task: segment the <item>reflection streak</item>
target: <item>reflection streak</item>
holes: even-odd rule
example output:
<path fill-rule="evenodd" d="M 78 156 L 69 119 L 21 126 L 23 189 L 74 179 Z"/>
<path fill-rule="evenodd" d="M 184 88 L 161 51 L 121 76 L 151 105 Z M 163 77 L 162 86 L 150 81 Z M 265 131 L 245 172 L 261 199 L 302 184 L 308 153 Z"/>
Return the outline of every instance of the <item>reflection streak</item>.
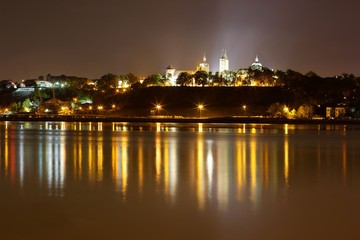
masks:
<path fill-rule="evenodd" d="M 289 185 L 289 144 L 287 136 L 285 136 L 284 143 L 284 173 L 285 185 L 288 189 Z"/>
<path fill-rule="evenodd" d="M 250 187 L 250 198 L 255 204 L 257 201 L 257 190 L 258 192 L 257 185 L 257 171 L 258 173 L 257 164 L 257 153 L 256 155 L 257 148 L 255 139 L 252 139 L 250 143 L 250 180 L 251 178 Z"/>
<path fill-rule="evenodd" d="M 196 171 L 196 182 L 197 190 L 198 208 L 202 211 L 205 207 L 205 200 L 204 173 L 204 162 L 203 164 L 204 156 L 204 152 L 203 139 L 200 137 L 203 135 L 198 135 L 197 144 L 197 148 Z"/>
<path fill-rule="evenodd" d="M 342 168 L 343 182 L 346 186 L 347 172 L 347 151 L 346 144 L 347 143 L 343 142 L 342 147 Z"/>
<path fill-rule="evenodd" d="M 211 198 L 212 194 L 213 183 L 214 165 L 214 159 L 212 151 L 212 147 L 213 143 L 210 141 L 208 141 L 207 144 L 208 149 L 207 153 L 206 162 L 207 175 L 208 183 L 207 187 L 208 189 L 208 198 Z"/>
<path fill-rule="evenodd" d="M 241 200 L 243 197 L 244 192 L 245 188 L 246 180 L 246 167 L 247 169 L 246 160 L 246 146 L 245 142 L 237 142 L 237 191 L 237 196 L 238 200 Z"/>
<path fill-rule="evenodd" d="M 121 190 L 123 198 L 123 200 L 126 200 L 128 179 L 128 161 L 127 142 L 127 138 L 123 137 L 122 139 L 121 146 Z"/>

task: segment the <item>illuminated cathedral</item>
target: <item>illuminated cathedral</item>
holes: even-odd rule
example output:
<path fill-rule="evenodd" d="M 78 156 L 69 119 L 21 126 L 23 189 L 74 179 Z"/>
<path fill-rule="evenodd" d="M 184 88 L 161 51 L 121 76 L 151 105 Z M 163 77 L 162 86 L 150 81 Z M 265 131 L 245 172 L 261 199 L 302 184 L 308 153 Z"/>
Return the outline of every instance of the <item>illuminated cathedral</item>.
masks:
<path fill-rule="evenodd" d="M 207 60 L 205 54 L 204 54 L 203 58 L 203 62 L 199 64 L 198 68 L 197 66 L 197 71 L 204 71 L 208 73 L 209 73 L 210 70 L 209 63 L 207 63 Z"/>
<path fill-rule="evenodd" d="M 175 69 L 172 65 L 170 65 L 166 68 L 165 73 L 165 78 L 169 80 L 169 85 L 174 86 L 176 86 L 176 81 L 181 72 L 186 72 L 192 75 L 196 72 L 192 70 L 179 70 Z M 225 76 L 230 69 L 229 68 L 229 59 L 226 50 L 223 50 L 221 56 L 219 60 L 219 75 L 225 77 Z M 205 54 L 203 55 L 202 62 L 196 67 L 196 71 L 204 71 L 208 73 L 210 72 L 210 67 Z M 259 60 L 258 56 L 255 57 L 255 62 L 254 62 L 249 66 L 253 70 L 257 70 L 262 71 L 263 67 Z M 244 78 L 248 74 L 247 69 L 243 69 L 241 74 Z"/>

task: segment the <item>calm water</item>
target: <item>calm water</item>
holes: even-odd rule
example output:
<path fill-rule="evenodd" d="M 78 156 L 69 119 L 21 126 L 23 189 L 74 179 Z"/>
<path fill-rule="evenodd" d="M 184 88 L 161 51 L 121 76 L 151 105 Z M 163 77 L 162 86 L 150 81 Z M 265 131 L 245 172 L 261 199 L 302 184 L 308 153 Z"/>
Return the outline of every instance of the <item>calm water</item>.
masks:
<path fill-rule="evenodd" d="M 360 239 L 360 126 L 277 125 L 161 124 L 19 122 L 0 122 L 0 239 L 218 239 Z"/>

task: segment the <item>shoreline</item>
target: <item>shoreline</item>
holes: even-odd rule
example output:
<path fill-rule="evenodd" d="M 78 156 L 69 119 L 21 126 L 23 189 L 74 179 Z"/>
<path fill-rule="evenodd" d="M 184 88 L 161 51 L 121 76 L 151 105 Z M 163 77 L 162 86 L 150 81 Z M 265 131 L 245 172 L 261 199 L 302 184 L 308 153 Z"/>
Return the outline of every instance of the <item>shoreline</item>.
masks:
<path fill-rule="evenodd" d="M 291 119 L 260 117 L 222 117 L 204 117 L 200 118 L 178 117 L 157 116 L 151 117 L 122 117 L 102 115 L 70 115 L 72 116 L 66 115 L 0 115 L 0 121 L 34 121 L 32 122 L 41 121 L 64 122 L 124 122 L 147 123 L 154 123 L 158 122 L 163 123 L 226 123 L 240 124 L 245 123 L 252 124 L 250 123 L 259 124 L 318 124 L 341 125 L 360 125 L 360 119 Z"/>

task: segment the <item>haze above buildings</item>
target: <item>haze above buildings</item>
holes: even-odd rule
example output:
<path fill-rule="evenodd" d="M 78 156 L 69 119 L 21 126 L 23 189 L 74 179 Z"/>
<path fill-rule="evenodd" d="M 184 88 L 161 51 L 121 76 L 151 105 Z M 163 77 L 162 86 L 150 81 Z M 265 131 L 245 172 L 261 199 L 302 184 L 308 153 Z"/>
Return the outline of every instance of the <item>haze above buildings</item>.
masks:
<path fill-rule="evenodd" d="M 50 73 L 82 76 L 96 78 L 107 73 L 123 74 L 130 72 L 142 76 L 154 73 L 162 73 L 169 64 L 181 69 L 192 69 L 200 62 L 204 52 L 212 71 L 216 71 L 222 50 L 226 48 L 231 70 L 246 67 L 253 63 L 255 55 L 259 55 L 264 66 L 275 69 L 285 70 L 289 68 L 303 72 L 313 71 L 324 76 L 331 76 L 345 72 L 360 75 L 360 50 L 357 46 L 360 40 L 360 32 L 357 25 L 357 10 L 360 5 L 356 0 L 331 2 L 322 0 L 316 1 L 306 0 L 292 1 L 278 0 L 270 1 L 200 0 L 164 1 L 127 0 L 121 1 L 110 0 L 104 1 L 72 1 L 68 0 L 56 1 L 34 0 L 36 1 L 3 1 L 0 5 L 0 26 L 2 30 L 2 36 L 0 40 L 0 79 L 20 80 Z"/>

